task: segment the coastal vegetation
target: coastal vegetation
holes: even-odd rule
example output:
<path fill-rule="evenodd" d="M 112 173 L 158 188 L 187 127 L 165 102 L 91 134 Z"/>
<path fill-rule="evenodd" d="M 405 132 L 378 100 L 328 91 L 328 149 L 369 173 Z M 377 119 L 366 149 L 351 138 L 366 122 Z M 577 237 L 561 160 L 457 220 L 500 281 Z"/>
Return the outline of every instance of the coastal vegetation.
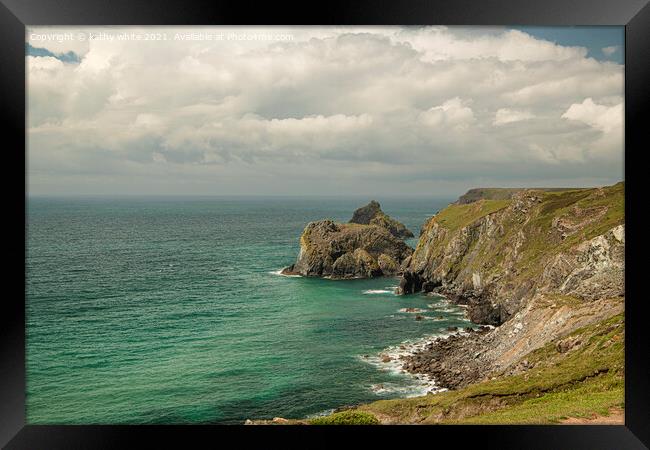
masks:
<path fill-rule="evenodd" d="M 600 322 L 581 328 L 566 336 L 558 338 L 525 356 L 527 369 L 515 375 L 494 374 L 491 380 L 480 382 L 458 390 L 452 390 L 422 397 L 407 399 L 382 400 L 358 407 L 359 411 L 372 413 L 384 423 L 446 424 L 452 423 L 501 424 L 531 424 L 558 423 L 569 417 L 590 417 L 594 415 L 607 415 L 611 409 L 624 407 L 624 314 L 618 314 Z"/>
<path fill-rule="evenodd" d="M 377 425 L 381 423 L 373 414 L 358 410 L 348 410 L 335 413 L 330 415 L 309 420 L 309 424 L 314 425 Z"/>

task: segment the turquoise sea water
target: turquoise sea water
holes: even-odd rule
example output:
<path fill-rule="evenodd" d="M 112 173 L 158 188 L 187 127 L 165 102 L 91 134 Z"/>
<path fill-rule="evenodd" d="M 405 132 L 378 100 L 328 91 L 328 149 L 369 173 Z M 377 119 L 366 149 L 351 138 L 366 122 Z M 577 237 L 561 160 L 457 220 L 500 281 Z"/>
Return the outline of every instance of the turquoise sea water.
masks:
<path fill-rule="evenodd" d="M 151 197 L 112 199 L 32 198 L 28 199 L 27 308 L 27 421 L 32 424 L 177 423 L 240 423 L 247 418 L 304 417 L 344 405 L 425 393 L 431 386 L 400 371 L 398 362 L 382 363 L 378 355 L 386 350 L 393 355 L 426 336 L 444 332 L 448 326 L 469 326 L 462 310 L 434 296 L 394 296 L 397 278 L 339 281 L 279 276 L 277 271 L 295 260 L 299 247 L 298 238 L 307 222 L 324 218 L 348 221 L 353 210 L 370 199 L 222 198 L 173 198 Z M 379 199 L 385 212 L 406 224 L 417 235 L 424 220 L 448 203 L 445 199 Z M 415 321 L 414 314 L 399 311 L 407 306 L 424 309 L 425 320 Z"/>

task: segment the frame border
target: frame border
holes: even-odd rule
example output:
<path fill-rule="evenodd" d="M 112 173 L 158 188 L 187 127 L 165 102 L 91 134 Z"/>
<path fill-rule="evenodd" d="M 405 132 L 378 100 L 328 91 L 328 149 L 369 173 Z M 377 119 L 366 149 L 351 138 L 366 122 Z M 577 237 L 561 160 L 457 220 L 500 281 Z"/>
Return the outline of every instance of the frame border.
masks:
<path fill-rule="evenodd" d="M 163 9 L 155 0 L 0 0 L 0 96 L 4 101 L 0 113 L 3 134 L 13 145 L 4 145 L 10 157 L 11 172 L 25 189 L 25 197 L 20 197 L 8 183 L 6 191 L 11 192 L 10 207 L 16 218 L 26 212 L 26 155 L 14 147 L 25 149 L 26 86 L 25 77 L 25 26 L 30 25 L 256 25 L 304 24 L 317 25 L 415 25 L 434 24 L 457 25 L 625 25 L 625 207 L 627 235 L 626 256 L 626 352 L 625 426 L 468 426 L 408 427 L 408 439 L 436 440 L 447 439 L 484 446 L 494 443 L 500 448 L 569 448 L 574 449 L 647 448 L 650 444 L 650 398 L 648 384 L 650 373 L 647 354 L 648 330 L 641 312 L 642 275 L 640 271 L 644 255 L 640 245 L 641 181 L 633 172 L 641 169 L 641 154 L 648 147 L 645 139 L 650 99 L 650 7 L 647 0 L 572 0 L 569 4 L 561 0 L 457 0 L 451 3 L 440 0 L 331 0 L 316 7 L 308 4 L 293 5 L 268 2 L 194 0 L 190 6 L 182 0 L 167 0 Z M 143 439 L 143 443 L 187 443 L 186 439 L 205 439 L 209 442 L 223 442 L 224 435 L 236 435 L 240 444 L 261 437 L 279 439 L 297 435 L 312 438 L 316 435 L 334 443 L 354 431 L 366 437 L 381 439 L 407 427 L 385 426 L 360 429 L 356 427 L 329 427 L 326 434 L 322 427 L 247 427 L 244 434 L 241 426 L 47 426 L 25 425 L 25 265 L 13 264 L 11 281 L 17 295 L 6 296 L 3 309 L 0 348 L 0 444 L 9 448 L 112 448 Z M 12 259 L 25 258 L 26 244 L 10 238 L 7 246 Z M 27 232 L 27 221 L 21 232 L 12 221 L 16 235 Z"/>

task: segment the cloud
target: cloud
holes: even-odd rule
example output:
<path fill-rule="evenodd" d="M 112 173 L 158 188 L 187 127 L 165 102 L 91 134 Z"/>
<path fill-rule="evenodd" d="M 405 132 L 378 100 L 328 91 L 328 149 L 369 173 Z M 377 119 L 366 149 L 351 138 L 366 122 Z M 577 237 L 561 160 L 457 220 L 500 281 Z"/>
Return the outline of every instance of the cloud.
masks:
<path fill-rule="evenodd" d="M 396 37 L 407 39 L 415 49 L 422 53 L 422 58 L 427 61 L 483 59 L 495 58 L 501 61 L 561 61 L 572 59 L 584 58 L 589 50 L 583 47 L 565 47 L 546 41 L 537 39 L 524 32 L 516 30 L 507 30 L 500 32 L 476 28 L 454 27 L 426 27 L 413 31 L 409 29 L 400 32 Z"/>
<path fill-rule="evenodd" d="M 610 46 L 602 48 L 602 53 L 606 56 L 610 56 L 614 54 L 619 48 L 619 46 Z"/>
<path fill-rule="evenodd" d="M 595 103 L 591 98 L 587 98 L 582 103 L 572 104 L 561 117 L 571 120 L 582 122 L 597 129 L 601 130 L 606 133 L 610 133 L 621 128 L 623 124 L 623 102 L 610 106 Z"/>
<path fill-rule="evenodd" d="M 505 125 L 505 124 L 527 120 L 533 118 L 534 116 L 531 112 L 527 111 L 514 110 L 506 108 L 501 108 L 496 111 L 495 118 L 493 122 L 495 126 Z"/>
<path fill-rule="evenodd" d="M 330 192 L 340 190 L 377 189 L 389 192 L 421 192 L 424 186 L 462 190 L 474 183 L 498 185 L 519 182 L 568 184 L 589 179 L 605 183 L 622 178 L 623 65 L 586 58 L 586 48 L 562 46 L 516 31 L 499 28 L 409 27 L 246 27 L 247 32 L 291 35 L 291 40 L 211 41 L 173 40 L 174 32 L 188 33 L 188 28 L 106 28 L 35 28 L 29 30 L 50 53 L 72 51 L 81 56 L 79 64 L 65 64 L 54 56 L 27 56 L 29 184 L 35 191 L 75 192 L 92 190 L 149 192 L 296 193 L 296 189 Z M 92 33 L 160 32 L 172 37 L 165 41 L 90 40 L 83 43 L 42 40 L 50 33 Z M 230 27 L 198 27 L 197 31 L 228 34 Z"/>
<path fill-rule="evenodd" d="M 430 127 L 459 127 L 464 128 L 474 121 L 474 115 L 472 109 L 463 102 L 460 98 L 456 97 L 446 101 L 441 105 L 433 107 L 419 114 L 418 121 L 425 126 Z"/>

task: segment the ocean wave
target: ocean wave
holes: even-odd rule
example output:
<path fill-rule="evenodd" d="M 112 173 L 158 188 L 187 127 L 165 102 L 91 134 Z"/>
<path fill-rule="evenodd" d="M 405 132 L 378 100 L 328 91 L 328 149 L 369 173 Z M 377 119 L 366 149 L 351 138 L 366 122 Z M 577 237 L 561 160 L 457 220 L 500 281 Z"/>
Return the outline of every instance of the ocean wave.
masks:
<path fill-rule="evenodd" d="M 390 290 L 374 289 L 369 289 L 371 290 L 367 290 L 363 291 L 363 294 L 369 295 L 376 294 L 392 294 L 395 292 Z"/>
<path fill-rule="evenodd" d="M 429 344 L 437 339 L 446 339 L 451 335 L 468 333 L 459 328 L 457 331 L 441 331 L 437 333 L 429 334 L 415 340 L 407 340 L 397 345 L 391 346 L 376 354 L 358 356 L 360 360 L 371 365 L 384 372 L 388 372 L 392 375 L 411 378 L 409 384 L 389 383 L 380 383 L 371 385 L 370 390 L 378 395 L 397 394 L 402 397 L 415 397 L 447 390 L 437 385 L 434 379 L 426 374 L 414 374 L 407 371 L 403 368 L 403 359 L 425 349 Z"/>
<path fill-rule="evenodd" d="M 429 312 L 428 310 L 420 308 L 402 308 L 398 310 L 398 312 L 405 313 L 420 313 Z"/>
<path fill-rule="evenodd" d="M 276 271 L 272 271 L 268 272 L 269 274 L 281 276 L 286 277 L 302 277 L 301 275 L 295 274 L 285 274 L 281 272 L 285 269 L 280 269 Z"/>
<path fill-rule="evenodd" d="M 467 307 L 464 305 L 456 305 L 444 300 L 434 303 L 430 303 L 426 305 L 433 312 L 445 313 L 449 315 L 456 316 L 465 317 L 467 313 Z"/>
<path fill-rule="evenodd" d="M 437 387 L 432 381 L 423 381 L 422 383 L 407 385 L 402 385 L 395 383 L 378 383 L 370 385 L 370 390 L 377 395 L 387 395 L 385 394 L 395 395 L 401 398 L 409 398 L 422 396 L 430 393 L 435 393 L 444 391 L 447 389 Z"/>
<path fill-rule="evenodd" d="M 320 417 L 327 416 L 335 412 L 335 410 L 333 407 L 332 409 L 328 409 L 312 414 L 306 416 L 307 419 L 317 418 Z"/>

